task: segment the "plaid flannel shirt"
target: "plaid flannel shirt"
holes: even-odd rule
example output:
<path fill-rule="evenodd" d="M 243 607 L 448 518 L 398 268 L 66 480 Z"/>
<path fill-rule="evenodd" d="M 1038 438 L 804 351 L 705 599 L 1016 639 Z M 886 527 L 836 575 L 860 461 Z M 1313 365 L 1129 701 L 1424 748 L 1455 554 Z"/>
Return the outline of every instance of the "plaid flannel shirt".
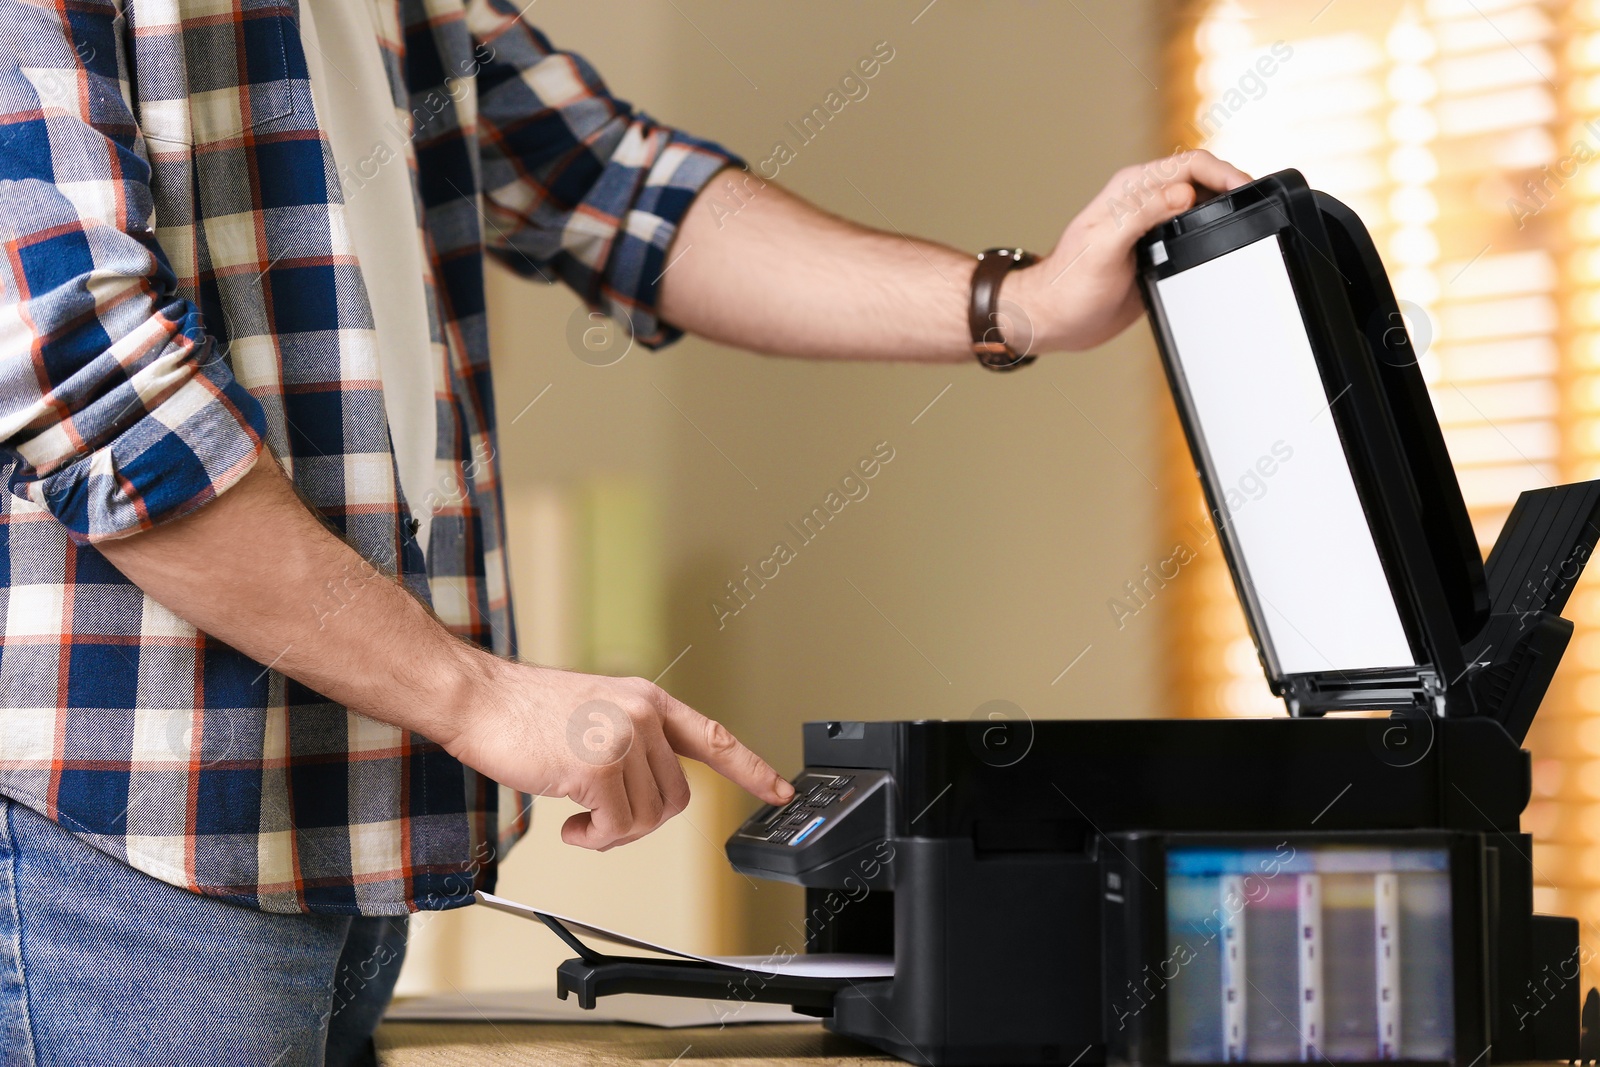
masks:
<path fill-rule="evenodd" d="M 268 911 L 385 914 L 462 904 L 493 883 L 494 861 L 528 824 L 528 800 L 471 772 L 423 737 L 357 716 L 193 628 L 130 585 L 93 546 L 187 514 L 228 489 L 270 448 L 305 497 L 375 569 L 400 576 L 458 634 L 503 654 L 513 653 L 484 311 L 484 251 L 531 277 L 559 278 L 654 347 L 676 336 L 654 313 L 656 286 L 675 227 L 700 187 L 732 158 L 718 148 L 659 125 L 611 96 L 585 61 L 552 48 L 506 0 L 377 0 L 397 122 L 375 135 L 373 158 L 335 161 L 312 107 L 294 0 L 0 0 L 0 465 L 10 492 L 0 493 L 0 790 L 133 866 L 170 883 Z M 342 207 L 374 165 L 409 167 L 428 264 L 440 498 L 403 500 L 385 418 L 369 301 Z M 409 536 L 411 508 L 435 509 L 427 559 Z"/>

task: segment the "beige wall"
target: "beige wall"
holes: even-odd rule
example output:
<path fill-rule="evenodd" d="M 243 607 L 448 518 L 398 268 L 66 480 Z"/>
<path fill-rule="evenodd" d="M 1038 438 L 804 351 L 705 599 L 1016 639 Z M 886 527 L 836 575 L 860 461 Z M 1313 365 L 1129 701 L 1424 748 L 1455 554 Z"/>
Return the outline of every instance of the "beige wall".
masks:
<path fill-rule="evenodd" d="M 815 365 L 751 356 L 690 339 L 659 355 L 639 350 L 603 369 L 574 358 L 564 337 L 574 298 L 495 272 L 490 291 L 504 474 L 515 517 L 538 489 L 607 474 L 642 478 L 658 499 L 666 626 L 661 664 L 693 645 L 661 683 L 704 712 L 724 720 L 786 772 L 799 767 L 799 723 L 814 718 L 966 717 L 987 700 L 1010 699 L 1035 717 L 1160 715 L 1160 599 L 1118 632 L 1105 603 L 1161 553 L 1158 455 L 1167 402 L 1144 326 L 1092 353 L 1053 357 L 1012 376 L 975 368 Z M 540 0 L 527 15 L 559 44 L 587 55 L 618 94 L 663 119 L 761 160 L 859 59 L 887 40 L 895 58 L 781 173 L 779 181 L 838 214 L 973 249 L 1014 242 L 1043 252 L 1114 168 L 1158 151 L 1159 18 L 1157 1 L 1055 3 L 1030 0 L 762 3 L 721 0 Z M 635 929 L 742 951 L 765 951 L 787 934 L 783 916 L 799 909 L 793 890 L 749 883 L 725 870 L 720 844 L 751 803 L 703 784 L 689 813 L 651 839 L 598 858 L 562 847 L 555 833 L 568 808 L 541 804 L 534 835 L 507 862 L 501 890 Z M 547 987 L 563 950 L 544 932 L 497 914 L 454 914 L 421 924 L 405 988 Z M 776 540 L 881 440 L 896 450 L 864 500 L 853 503 L 720 630 L 710 602 L 743 567 L 767 556 Z M 513 425 L 509 421 L 548 384 L 551 390 Z M 512 546 L 529 534 L 513 519 Z"/>

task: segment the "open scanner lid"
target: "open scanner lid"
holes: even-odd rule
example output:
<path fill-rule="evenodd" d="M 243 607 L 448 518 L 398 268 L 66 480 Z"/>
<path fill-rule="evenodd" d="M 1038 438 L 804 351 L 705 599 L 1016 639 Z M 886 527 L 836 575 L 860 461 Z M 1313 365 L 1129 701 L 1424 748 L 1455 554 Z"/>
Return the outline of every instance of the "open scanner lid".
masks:
<path fill-rule="evenodd" d="M 1441 714 L 1473 713 L 1462 647 L 1483 630 L 1490 611 L 1484 565 L 1403 318 L 1367 230 L 1352 211 L 1289 169 L 1225 193 L 1150 231 L 1135 248 L 1140 284 L 1207 503 L 1271 687 L 1297 716 L 1337 709 L 1422 709 Z"/>

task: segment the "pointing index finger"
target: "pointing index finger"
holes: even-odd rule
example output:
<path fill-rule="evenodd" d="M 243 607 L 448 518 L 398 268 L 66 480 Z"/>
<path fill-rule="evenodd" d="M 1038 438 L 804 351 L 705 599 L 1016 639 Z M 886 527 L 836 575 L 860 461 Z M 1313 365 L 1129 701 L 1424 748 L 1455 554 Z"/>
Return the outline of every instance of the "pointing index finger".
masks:
<path fill-rule="evenodd" d="M 662 692 L 662 723 L 664 734 L 674 751 L 703 763 L 766 803 L 780 805 L 792 799 L 795 790 L 771 766 L 740 742 L 721 724 L 700 714 L 670 695 Z"/>

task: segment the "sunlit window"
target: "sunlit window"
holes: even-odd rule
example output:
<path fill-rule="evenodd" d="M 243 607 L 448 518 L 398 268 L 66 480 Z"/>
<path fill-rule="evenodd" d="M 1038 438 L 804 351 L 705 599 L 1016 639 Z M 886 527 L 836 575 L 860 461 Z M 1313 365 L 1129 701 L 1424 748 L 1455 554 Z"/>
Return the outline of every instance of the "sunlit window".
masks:
<path fill-rule="evenodd" d="M 1400 5 L 1384 0 L 1215 0 L 1190 6 L 1169 54 L 1183 92 L 1173 98 L 1171 134 L 1182 147 L 1205 147 L 1258 175 L 1289 167 L 1356 209 L 1372 232 L 1402 303 L 1480 542 L 1489 547 L 1519 492 L 1557 482 L 1600 477 L 1600 3 L 1566 4 L 1508 0 L 1438 0 Z M 1589 941 L 1600 931 L 1600 756 L 1600 580 L 1590 574 L 1566 610 L 1579 629 L 1528 743 L 1535 756 L 1535 797 L 1523 824 L 1534 835 L 1538 909 L 1580 915 Z M 1175 692 L 1185 713 L 1198 716 L 1283 714 L 1264 681 L 1221 555 L 1211 541 L 1174 598 L 1172 656 Z M 1204 505 L 1195 486 L 1173 500 L 1173 531 L 1190 544 L 1204 537 Z M 1192 465 L 1174 428 L 1170 484 L 1193 486 Z"/>

